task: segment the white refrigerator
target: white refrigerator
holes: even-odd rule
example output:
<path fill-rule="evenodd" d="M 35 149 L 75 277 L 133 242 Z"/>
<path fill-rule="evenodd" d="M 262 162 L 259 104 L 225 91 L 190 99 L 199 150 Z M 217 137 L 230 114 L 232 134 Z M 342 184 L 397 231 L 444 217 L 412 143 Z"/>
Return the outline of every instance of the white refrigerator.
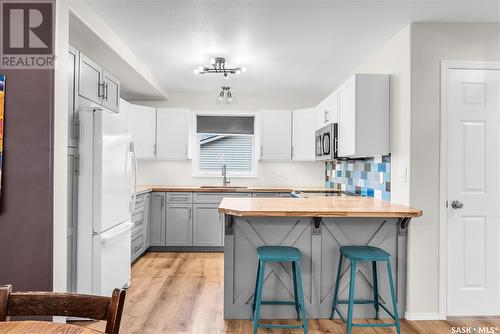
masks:
<path fill-rule="evenodd" d="M 126 287 L 130 284 L 131 274 L 131 216 L 135 201 L 136 177 L 137 173 L 135 149 L 124 118 L 121 114 L 99 107 L 79 110 L 80 132 L 79 145 L 80 167 L 78 197 L 77 285 L 77 293 L 83 293 L 110 296 L 113 289 Z"/>

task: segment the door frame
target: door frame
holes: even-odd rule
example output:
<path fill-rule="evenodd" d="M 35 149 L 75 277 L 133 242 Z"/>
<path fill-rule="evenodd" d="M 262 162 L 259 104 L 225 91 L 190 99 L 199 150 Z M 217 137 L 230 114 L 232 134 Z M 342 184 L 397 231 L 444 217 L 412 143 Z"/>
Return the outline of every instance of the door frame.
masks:
<path fill-rule="evenodd" d="M 440 138 L 440 161 L 439 202 L 439 294 L 438 304 L 439 308 L 439 318 L 443 320 L 447 319 L 447 287 L 448 277 L 447 273 L 448 255 L 448 246 L 447 242 L 448 234 L 448 208 L 446 207 L 448 183 L 446 178 L 448 166 L 447 160 L 448 150 L 447 135 L 448 121 L 447 106 L 445 95 L 448 87 L 447 76 L 448 70 L 453 69 L 500 70 L 500 62 L 474 61 L 452 61 L 442 60 L 440 66 Z"/>

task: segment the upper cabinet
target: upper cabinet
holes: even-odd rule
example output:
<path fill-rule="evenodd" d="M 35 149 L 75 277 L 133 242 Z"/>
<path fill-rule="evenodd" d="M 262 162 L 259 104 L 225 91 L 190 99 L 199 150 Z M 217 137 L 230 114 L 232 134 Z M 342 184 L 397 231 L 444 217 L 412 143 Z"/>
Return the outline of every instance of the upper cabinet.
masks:
<path fill-rule="evenodd" d="M 108 109 L 117 111 L 119 110 L 120 96 L 120 81 L 115 77 L 103 69 L 103 85 L 104 83 L 103 92 L 102 105 Z"/>
<path fill-rule="evenodd" d="M 137 157 L 139 159 L 178 160 L 185 160 L 189 158 L 189 131 L 190 127 L 189 122 L 189 109 L 155 108 L 128 103 L 127 101 L 121 100 L 120 107 L 120 112 L 124 113 L 125 117 L 128 121 L 128 126 L 135 144 Z"/>
<path fill-rule="evenodd" d="M 287 161 L 291 160 L 291 147 L 292 131 L 291 127 L 292 123 L 292 114 L 290 110 L 263 110 L 261 113 L 261 134 L 260 138 L 261 142 L 260 152 L 262 160 L 281 161 Z"/>
<path fill-rule="evenodd" d="M 315 131 L 323 125 L 323 114 L 319 113 L 317 108 L 308 108 L 303 109 L 293 110 L 292 114 L 293 118 L 292 122 L 293 126 L 292 133 L 292 160 L 303 161 L 315 161 Z"/>
<path fill-rule="evenodd" d="M 317 106 L 317 111 L 321 118 L 322 124 L 334 123 L 338 121 L 338 92 L 336 91 L 331 94 Z"/>
<path fill-rule="evenodd" d="M 157 108 L 156 136 L 156 158 L 164 160 L 185 160 L 189 158 L 189 118 L 189 109 Z"/>
<path fill-rule="evenodd" d="M 355 158 L 390 154 L 389 129 L 389 75 L 379 74 L 355 74 L 338 89 L 338 157 Z"/>
<path fill-rule="evenodd" d="M 78 84 L 78 89 L 79 95 L 95 103 L 114 111 L 119 111 L 120 82 L 115 77 L 105 71 L 102 67 L 80 52 L 79 55 L 79 69 L 78 73 L 79 77 Z"/>
<path fill-rule="evenodd" d="M 126 118 L 128 121 L 129 129 L 132 135 L 132 138 L 135 144 L 137 159 L 154 159 L 156 152 L 156 110 L 155 108 L 131 104 L 121 99 L 120 112 L 126 113 Z"/>

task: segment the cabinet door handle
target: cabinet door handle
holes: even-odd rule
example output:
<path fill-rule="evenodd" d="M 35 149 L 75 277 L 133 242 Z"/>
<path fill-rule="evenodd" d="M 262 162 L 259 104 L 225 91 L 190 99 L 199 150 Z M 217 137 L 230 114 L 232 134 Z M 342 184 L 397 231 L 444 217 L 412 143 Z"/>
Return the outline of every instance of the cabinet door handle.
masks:
<path fill-rule="evenodd" d="M 105 87 L 103 86 L 105 86 L 104 82 L 98 84 L 98 90 L 97 94 L 99 98 L 104 98 L 105 95 L 104 94 Z M 102 94 L 101 92 L 102 89 Z"/>
<path fill-rule="evenodd" d="M 262 160 L 263 156 L 263 145 L 261 145 L 260 148 L 260 157 Z"/>
<path fill-rule="evenodd" d="M 185 158 L 189 157 L 188 156 L 188 152 L 187 145 L 185 145 Z"/>
<path fill-rule="evenodd" d="M 108 83 L 105 83 L 104 86 L 104 95 L 105 95 L 104 97 L 107 102 L 108 98 Z"/>

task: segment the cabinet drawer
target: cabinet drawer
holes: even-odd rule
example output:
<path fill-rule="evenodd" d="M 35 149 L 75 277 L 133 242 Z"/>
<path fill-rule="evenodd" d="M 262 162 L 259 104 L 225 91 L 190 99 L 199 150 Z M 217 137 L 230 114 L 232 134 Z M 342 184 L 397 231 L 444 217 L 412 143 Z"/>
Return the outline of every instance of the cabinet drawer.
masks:
<path fill-rule="evenodd" d="M 132 230 L 132 234 L 136 233 L 139 230 L 143 230 L 145 224 L 144 223 L 144 209 L 133 214 L 131 220 L 133 224 Z"/>
<path fill-rule="evenodd" d="M 135 203 L 135 209 L 137 210 L 139 208 L 144 206 L 145 196 L 147 195 L 143 194 L 142 195 L 138 195 L 136 198 Z"/>
<path fill-rule="evenodd" d="M 206 204 L 220 204 L 220 203 L 224 197 L 229 198 L 240 198 L 251 197 L 252 193 L 194 193 L 194 203 Z"/>
<path fill-rule="evenodd" d="M 133 261 L 143 250 L 144 248 L 144 240 L 145 242 L 144 234 L 140 233 L 132 237 L 131 250 L 131 257 Z"/>
<path fill-rule="evenodd" d="M 188 192 L 171 192 L 167 193 L 167 202 L 176 203 L 191 203 L 192 201 L 192 193 Z"/>

